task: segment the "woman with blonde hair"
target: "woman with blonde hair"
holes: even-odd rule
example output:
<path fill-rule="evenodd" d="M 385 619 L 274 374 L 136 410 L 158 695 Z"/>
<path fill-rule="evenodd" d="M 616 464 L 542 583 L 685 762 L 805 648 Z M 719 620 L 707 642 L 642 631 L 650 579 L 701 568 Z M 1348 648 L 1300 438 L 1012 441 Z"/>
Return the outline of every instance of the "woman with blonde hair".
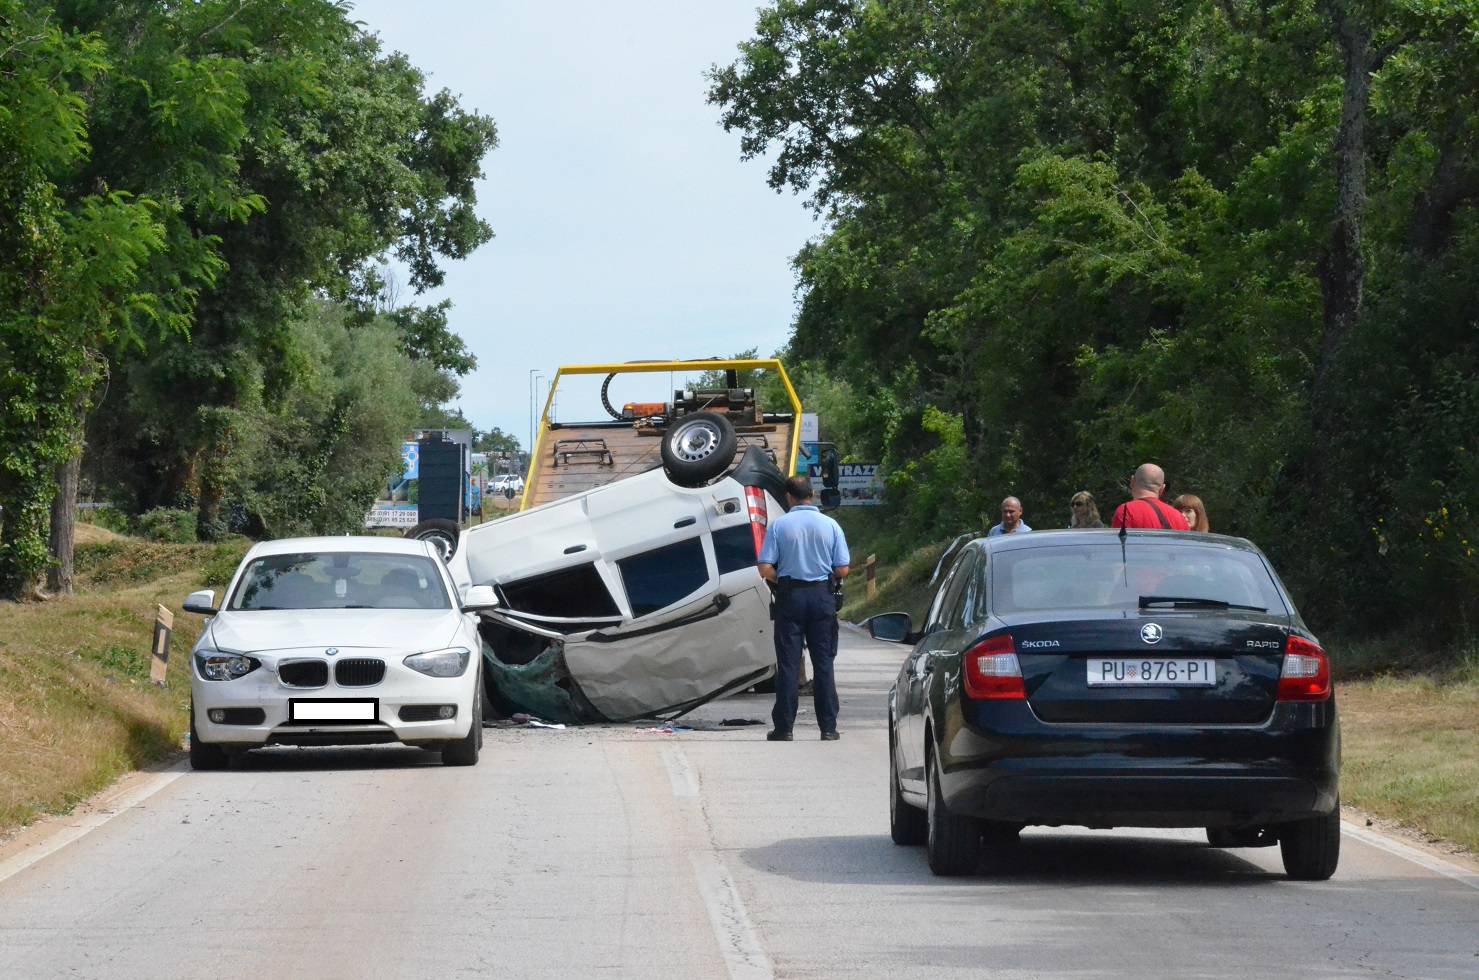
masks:
<path fill-rule="evenodd" d="M 1171 504 L 1183 514 L 1191 531 L 1205 533 L 1211 531 L 1205 507 L 1200 497 L 1192 494 L 1181 494 Z"/>
<path fill-rule="evenodd" d="M 1101 528 L 1105 526 L 1100 516 L 1093 496 L 1087 491 L 1080 491 L 1071 497 L 1070 508 L 1070 528 Z"/>

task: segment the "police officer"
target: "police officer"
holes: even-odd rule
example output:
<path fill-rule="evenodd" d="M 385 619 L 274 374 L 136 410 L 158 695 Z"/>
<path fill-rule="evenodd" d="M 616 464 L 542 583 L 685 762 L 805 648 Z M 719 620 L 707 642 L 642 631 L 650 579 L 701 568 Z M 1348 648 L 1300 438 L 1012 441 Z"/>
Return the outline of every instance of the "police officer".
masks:
<path fill-rule="evenodd" d="M 838 704 L 833 668 L 837 645 L 837 604 L 832 583 L 848 576 L 850 557 L 843 531 L 835 520 L 820 513 L 812 502 L 813 491 L 808 477 L 795 476 L 785 481 L 791 510 L 770 524 L 757 564 L 762 576 L 776 587 L 774 639 L 777 659 L 776 700 L 772 715 L 774 726 L 767 736 L 770 741 L 791 741 L 798 700 L 797 686 L 803 636 L 810 653 L 814 677 L 814 704 L 822 740 L 838 740 L 837 722 Z"/>

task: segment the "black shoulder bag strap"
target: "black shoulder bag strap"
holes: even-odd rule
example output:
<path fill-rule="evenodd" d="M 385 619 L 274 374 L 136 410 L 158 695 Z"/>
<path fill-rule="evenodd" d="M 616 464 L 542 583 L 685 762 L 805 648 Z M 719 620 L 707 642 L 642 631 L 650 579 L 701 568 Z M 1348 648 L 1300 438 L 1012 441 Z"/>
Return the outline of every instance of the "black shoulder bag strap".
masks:
<path fill-rule="evenodd" d="M 1161 511 L 1159 502 L 1150 498 L 1143 498 L 1146 503 L 1150 505 L 1163 530 L 1169 530 L 1173 529 L 1162 511 Z"/>

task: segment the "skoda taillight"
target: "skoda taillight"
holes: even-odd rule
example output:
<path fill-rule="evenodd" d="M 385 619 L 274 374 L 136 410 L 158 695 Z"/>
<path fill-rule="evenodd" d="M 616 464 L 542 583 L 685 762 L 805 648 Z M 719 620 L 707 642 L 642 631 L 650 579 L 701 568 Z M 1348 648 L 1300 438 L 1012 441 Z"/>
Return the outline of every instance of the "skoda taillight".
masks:
<path fill-rule="evenodd" d="M 1300 637 L 1291 635 L 1287 640 L 1278 688 L 1277 700 L 1282 701 L 1319 701 L 1328 699 L 1331 694 L 1331 683 L 1329 659 L 1325 651 L 1316 644 Z"/>
<path fill-rule="evenodd" d="M 969 649 L 963 656 L 963 669 L 964 685 L 967 695 L 975 699 L 1026 699 L 1025 687 L 1012 636 L 1005 634 L 987 638 Z"/>
<path fill-rule="evenodd" d="M 764 543 L 768 522 L 768 513 L 764 490 L 758 487 L 745 487 L 745 493 L 749 518 L 753 536 L 756 558 L 760 555 Z"/>

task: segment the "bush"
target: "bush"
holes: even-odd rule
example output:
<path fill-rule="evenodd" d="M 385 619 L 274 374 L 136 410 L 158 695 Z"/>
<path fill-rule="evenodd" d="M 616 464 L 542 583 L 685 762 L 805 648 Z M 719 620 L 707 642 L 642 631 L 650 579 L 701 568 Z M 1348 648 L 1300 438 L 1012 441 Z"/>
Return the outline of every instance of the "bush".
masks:
<path fill-rule="evenodd" d="M 138 517 L 138 527 L 140 535 L 154 541 L 179 544 L 192 543 L 197 540 L 197 530 L 196 515 L 194 511 L 160 507 L 146 512 Z"/>
<path fill-rule="evenodd" d="M 124 511 L 112 506 L 105 506 L 92 509 L 80 510 L 78 515 L 81 522 L 93 525 L 120 534 L 129 534 L 132 530 L 130 519 Z"/>

